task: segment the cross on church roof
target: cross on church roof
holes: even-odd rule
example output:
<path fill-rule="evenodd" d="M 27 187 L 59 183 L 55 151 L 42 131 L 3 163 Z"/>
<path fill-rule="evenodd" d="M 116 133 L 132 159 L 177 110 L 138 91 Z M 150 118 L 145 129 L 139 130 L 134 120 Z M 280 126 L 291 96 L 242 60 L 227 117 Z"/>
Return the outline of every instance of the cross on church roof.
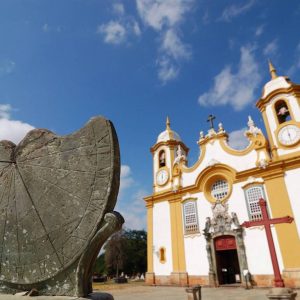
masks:
<path fill-rule="evenodd" d="M 213 129 L 214 129 L 213 120 L 217 118 L 211 114 L 208 116 L 207 122 L 210 122 L 210 128 Z"/>

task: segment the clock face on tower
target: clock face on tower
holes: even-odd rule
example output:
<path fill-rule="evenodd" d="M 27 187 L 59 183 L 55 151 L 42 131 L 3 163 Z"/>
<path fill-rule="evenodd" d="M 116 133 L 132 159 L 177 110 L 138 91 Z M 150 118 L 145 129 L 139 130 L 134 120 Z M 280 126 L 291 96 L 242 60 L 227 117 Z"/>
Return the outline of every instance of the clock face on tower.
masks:
<path fill-rule="evenodd" d="M 298 142 L 300 139 L 300 128 L 295 125 L 287 125 L 279 130 L 278 135 L 278 139 L 281 144 L 285 146 L 289 146 L 294 144 Z"/>
<path fill-rule="evenodd" d="M 156 175 L 156 181 L 158 185 L 163 185 L 168 181 L 169 177 L 168 171 L 164 169 L 163 169 L 159 171 L 158 171 Z"/>

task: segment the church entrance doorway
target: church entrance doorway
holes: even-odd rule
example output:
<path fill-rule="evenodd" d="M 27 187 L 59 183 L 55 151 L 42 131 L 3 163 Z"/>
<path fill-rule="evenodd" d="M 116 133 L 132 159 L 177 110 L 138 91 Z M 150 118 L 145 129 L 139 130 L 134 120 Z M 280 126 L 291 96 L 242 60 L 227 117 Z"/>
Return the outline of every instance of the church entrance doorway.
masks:
<path fill-rule="evenodd" d="M 241 283 L 241 276 L 239 263 L 236 244 L 235 236 L 225 235 L 227 236 L 221 236 L 215 239 L 215 251 L 216 259 L 217 273 L 219 285 L 230 284 Z"/>

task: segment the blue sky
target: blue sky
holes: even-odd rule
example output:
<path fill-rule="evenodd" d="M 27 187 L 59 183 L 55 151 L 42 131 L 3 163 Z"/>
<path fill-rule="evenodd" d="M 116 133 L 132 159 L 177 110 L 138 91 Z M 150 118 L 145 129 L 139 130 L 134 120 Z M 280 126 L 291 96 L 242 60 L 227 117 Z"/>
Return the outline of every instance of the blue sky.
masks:
<path fill-rule="evenodd" d="M 231 146 L 243 147 L 248 143 L 242 135 L 249 113 L 260 128 L 264 129 L 263 122 L 255 106 L 255 101 L 260 97 L 262 86 L 270 79 L 266 59 L 271 58 L 279 74 L 289 75 L 294 82 L 300 82 L 300 1 L 261 0 L 233 1 L 159 0 L 130 0 L 126 1 L 82 0 L 0 0 L 0 138 L 17 142 L 33 127 L 49 129 L 63 136 L 82 127 L 92 116 L 102 115 L 112 120 L 118 133 L 121 151 L 122 169 L 121 189 L 117 209 L 125 216 L 127 228 L 145 228 L 145 209 L 142 197 L 152 192 L 152 159 L 149 149 L 155 142 L 159 133 L 165 129 L 166 115 L 170 117 L 172 128 L 179 133 L 182 139 L 190 149 L 190 164 L 196 161 L 199 151 L 196 141 L 199 137 L 199 131 L 208 129 L 207 116 L 212 112 L 231 135 Z"/>

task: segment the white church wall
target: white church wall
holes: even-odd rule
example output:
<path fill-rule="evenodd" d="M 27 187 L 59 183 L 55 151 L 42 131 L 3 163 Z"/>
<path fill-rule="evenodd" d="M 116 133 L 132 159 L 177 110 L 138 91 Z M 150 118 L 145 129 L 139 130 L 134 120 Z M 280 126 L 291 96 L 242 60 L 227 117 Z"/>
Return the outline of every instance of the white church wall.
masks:
<path fill-rule="evenodd" d="M 167 201 L 163 202 L 155 203 L 153 209 L 153 247 L 154 253 L 153 257 L 154 271 L 156 275 L 169 275 L 172 271 L 173 268 L 172 263 L 172 254 L 171 233 L 170 210 L 169 203 Z M 162 264 L 159 260 L 159 248 L 164 247 L 166 251 L 165 254 L 166 261 Z"/>
<path fill-rule="evenodd" d="M 259 227 L 245 228 L 245 232 L 244 241 L 246 252 L 248 264 L 249 271 L 253 274 L 273 274 L 273 269 L 271 260 L 265 231 L 263 227 Z M 239 220 L 241 224 L 245 221 L 249 221 L 249 218 L 246 201 L 244 193 L 242 186 L 246 184 L 246 182 L 242 182 L 234 185 L 233 189 L 232 194 L 229 201 L 229 211 L 237 213 Z M 279 265 L 281 270 L 283 269 L 283 265 L 282 258 L 279 247 L 278 240 L 275 228 L 271 228 Z M 266 194 L 266 200 L 269 208 L 268 198 Z"/>
<path fill-rule="evenodd" d="M 238 171 L 242 171 L 256 167 L 256 163 L 257 155 L 256 151 L 254 150 L 245 155 L 241 156 L 236 155 L 232 155 L 224 151 L 219 142 L 220 141 L 215 141 L 213 144 L 207 143 L 205 156 L 202 162 L 199 167 L 192 172 L 188 173 L 189 172 L 182 172 L 182 186 L 188 186 L 194 184 L 198 176 L 205 168 L 209 166 L 212 161 L 215 160 L 221 163 L 229 166 Z"/>
<path fill-rule="evenodd" d="M 299 239 L 300 237 L 300 200 L 299 202 L 300 188 L 299 182 L 300 174 L 300 169 L 293 169 L 295 170 L 290 170 L 286 171 L 285 182 L 287 188 L 288 194 L 293 212 L 294 220 L 295 223 L 297 228 Z"/>
<path fill-rule="evenodd" d="M 206 275 L 207 277 L 209 271 L 209 267 L 206 250 L 206 242 L 203 234 L 203 230 L 205 226 L 205 221 L 207 216 L 211 216 L 211 207 L 209 203 L 205 199 L 203 193 L 192 194 L 192 197 L 198 198 L 197 203 L 197 211 L 198 215 L 199 229 L 200 233 L 193 235 L 188 235 L 184 237 L 184 242 L 186 258 L 186 269 L 189 275 Z"/>
<path fill-rule="evenodd" d="M 300 122 L 300 108 L 299 103 L 296 97 L 291 95 L 289 95 L 288 99 L 290 99 L 290 106 L 291 106 L 293 110 L 293 114 L 295 118 L 295 121 Z"/>

